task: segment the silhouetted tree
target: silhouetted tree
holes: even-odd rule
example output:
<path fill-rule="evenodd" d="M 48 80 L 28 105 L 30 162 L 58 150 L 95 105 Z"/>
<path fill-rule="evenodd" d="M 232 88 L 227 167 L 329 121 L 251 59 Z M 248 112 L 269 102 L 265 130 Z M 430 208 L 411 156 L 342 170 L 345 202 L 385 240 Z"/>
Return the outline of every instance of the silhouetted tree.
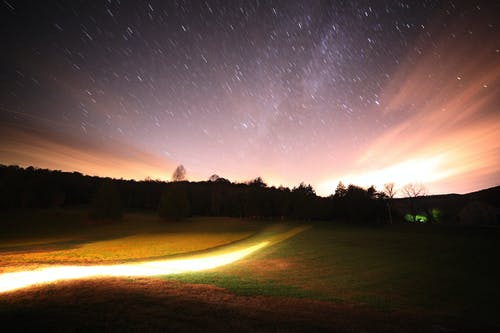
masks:
<path fill-rule="evenodd" d="M 263 180 L 261 177 L 258 177 L 252 180 L 247 183 L 249 186 L 260 187 L 267 187 L 267 185 Z"/>
<path fill-rule="evenodd" d="M 183 182 L 179 182 L 174 184 L 170 184 L 164 191 L 161 196 L 159 205 L 158 210 L 159 216 L 167 220 L 172 219 L 179 220 L 188 217 L 190 214 L 190 206 L 189 199 L 187 191 L 186 186 Z"/>
<path fill-rule="evenodd" d="M 392 206 L 391 208 L 392 201 L 397 192 L 397 190 L 394 186 L 395 184 L 391 182 L 392 183 L 388 183 L 384 184 L 383 194 L 386 196 L 386 206 L 388 211 L 389 219 L 390 224 L 393 224 L 392 211 Z"/>
<path fill-rule="evenodd" d="M 209 181 L 211 182 L 215 182 L 219 180 L 220 177 L 216 174 L 213 174 L 213 175 L 209 177 Z"/>
<path fill-rule="evenodd" d="M 117 220 L 122 217 L 122 209 L 120 199 L 120 194 L 113 182 L 106 180 L 100 184 L 94 195 L 92 199 L 89 215 L 90 219 L 102 219 Z"/>
<path fill-rule="evenodd" d="M 423 184 L 415 183 L 410 183 L 406 185 L 401 189 L 401 190 L 405 197 L 409 199 L 410 207 L 410 212 L 413 217 L 415 217 L 417 213 L 416 208 L 416 198 L 427 195 L 427 190 L 425 186 Z"/>
<path fill-rule="evenodd" d="M 422 184 L 416 183 L 409 183 L 402 188 L 402 191 L 405 196 L 409 198 L 414 198 L 426 195 L 427 191 L 426 187 Z"/>
<path fill-rule="evenodd" d="M 172 181 L 177 182 L 186 180 L 186 170 L 183 165 L 179 165 L 174 171 L 173 175 L 172 176 Z"/>
<path fill-rule="evenodd" d="M 221 210 L 223 199 L 222 191 L 219 189 L 213 189 L 211 195 L 211 202 L 210 211 L 211 215 L 218 216 L 222 215 L 221 214 Z"/>
<path fill-rule="evenodd" d="M 227 203 L 228 192 L 230 192 L 228 185 L 230 183 L 227 179 L 219 177 L 218 175 L 212 175 L 209 180 L 210 182 L 209 186 L 210 194 L 210 214 L 215 216 L 219 216 L 227 210 L 225 206 Z"/>
<path fill-rule="evenodd" d="M 277 190 L 276 197 L 276 215 L 282 220 L 283 220 L 290 215 L 290 204 L 291 206 L 290 190 L 289 188 L 280 186 Z"/>
<path fill-rule="evenodd" d="M 344 184 L 340 181 L 339 182 L 336 188 L 334 196 L 340 198 L 345 196 L 347 192 L 347 190 Z"/>
<path fill-rule="evenodd" d="M 347 211 L 349 220 L 354 221 L 361 221 L 365 220 L 370 216 L 370 212 L 368 212 L 367 202 L 369 198 L 366 190 L 356 185 L 350 184 L 348 187 L 344 198 L 347 204 Z"/>
<path fill-rule="evenodd" d="M 228 180 L 220 177 L 212 177 L 211 181 L 193 182 L 178 182 L 166 183 L 148 178 L 144 181 L 109 179 L 87 176 L 77 172 L 69 172 L 53 171 L 34 168 L 21 168 L 13 166 L 8 167 L 0 165 L 0 206 L 2 210 L 11 209 L 82 205 L 87 205 L 96 211 L 107 209 L 108 204 L 99 207 L 98 203 L 114 197 L 121 198 L 114 201 L 122 204 L 124 208 L 135 209 L 157 210 L 165 218 L 179 219 L 190 214 L 202 216 L 207 215 L 266 218 L 330 219 L 343 218 L 354 220 L 358 210 L 366 210 L 366 216 L 377 217 L 380 211 L 374 209 L 380 201 L 378 195 L 371 188 L 365 191 L 366 198 L 355 204 L 356 200 L 352 188 L 349 197 L 347 188 L 340 183 L 335 195 L 328 198 L 317 197 L 312 186 L 303 183 L 291 190 L 285 187 L 276 188 L 267 186 L 261 177 L 246 183 L 232 183 Z M 113 195 L 96 194 L 104 181 L 112 183 L 115 190 Z M 180 190 L 173 185 L 182 185 Z M 107 215 L 91 214 L 96 217 Z"/>
<path fill-rule="evenodd" d="M 311 217 L 314 212 L 313 203 L 316 196 L 315 192 L 311 185 L 307 185 L 302 182 L 299 186 L 292 189 L 292 217 L 300 219 L 311 219 Z"/>
<path fill-rule="evenodd" d="M 375 187 L 373 185 L 369 187 L 366 191 L 367 194 L 370 199 L 376 199 L 378 194 Z"/>

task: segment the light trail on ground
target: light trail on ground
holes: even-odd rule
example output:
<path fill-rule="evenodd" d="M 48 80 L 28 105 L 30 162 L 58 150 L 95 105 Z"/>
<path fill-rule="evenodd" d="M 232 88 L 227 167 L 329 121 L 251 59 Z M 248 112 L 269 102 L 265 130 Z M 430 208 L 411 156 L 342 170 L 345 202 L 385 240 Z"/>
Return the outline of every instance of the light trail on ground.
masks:
<path fill-rule="evenodd" d="M 150 276 L 177 274 L 183 273 L 200 271 L 215 268 L 235 262 L 271 244 L 271 241 L 264 241 L 257 244 L 240 249 L 228 252 L 191 258 L 173 259 L 124 264 L 83 266 L 57 266 L 49 267 L 28 271 L 23 271 L 0 274 L 0 293 L 12 291 L 36 285 L 45 284 L 65 280 L 100 277 L 127 277 Z"/>

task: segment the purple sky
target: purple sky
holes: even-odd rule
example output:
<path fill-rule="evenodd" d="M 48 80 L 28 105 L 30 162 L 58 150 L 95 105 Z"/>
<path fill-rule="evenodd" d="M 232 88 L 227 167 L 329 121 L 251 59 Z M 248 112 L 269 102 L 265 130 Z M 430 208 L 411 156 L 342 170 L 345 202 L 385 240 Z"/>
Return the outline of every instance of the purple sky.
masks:
<path fill-rule="evenodd" d="M 499 5 L 494 2 L 410 1 L 350 1 L 330 3 L 326 1 L 164 2 L 120 1 L 21 2 L 1 1 L 2 34 L 0 108 L 0 163 L 67 170 L 105 176 L 141 179 L 148 177 L 168 180 L 177 164 L 185 165 L 190 180 L 204 180 L 214 173 L 238 182 L 261 176 L 271 185 L 297 186 L 301 181 L 312 184 L 320 196 L 332 194 L 339 180 L 364 186 L 395 182 L 398 187 L 410 182 L 424 182 L 430 193 L 467 192 L 500 184 L 500 35 L 498 29 Z"/>

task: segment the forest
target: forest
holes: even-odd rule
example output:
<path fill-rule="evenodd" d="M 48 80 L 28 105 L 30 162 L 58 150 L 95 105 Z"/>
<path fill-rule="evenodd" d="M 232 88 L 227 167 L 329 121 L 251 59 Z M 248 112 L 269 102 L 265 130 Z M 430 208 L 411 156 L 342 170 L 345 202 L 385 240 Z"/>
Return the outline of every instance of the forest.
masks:
<path fill-rule="evenodd" d="M 385 195 L 371 187 L 367 189 L 354 185 L 345 186 L 340 182 L 334 194 L 328 197 L 318 196 L 311 185 L 302 183 L 292 189 L 285 187 L 270 187 L 259 177 L 244 183 L 235 183 L 213 174 L 207 181 L 192 182 L 184 180 L 167 182 L 152 180 L 138 181 L 87 176 L 77 172 L 67 172 L 42 169 L 31 167 L 25 168 L 1 165 L 0 170 L 0 206 L 2 210 L 81 206 L 89 206 L 89 217 L 97 219 L 118 219 L 123 211 L 156 211 L 166 219 L 179 219 L 190 216 L 219 216 L 266 219 L 327 220 L 340 219 L 358 223 L 380 224 L 387 222 L 388 218 Z"/>

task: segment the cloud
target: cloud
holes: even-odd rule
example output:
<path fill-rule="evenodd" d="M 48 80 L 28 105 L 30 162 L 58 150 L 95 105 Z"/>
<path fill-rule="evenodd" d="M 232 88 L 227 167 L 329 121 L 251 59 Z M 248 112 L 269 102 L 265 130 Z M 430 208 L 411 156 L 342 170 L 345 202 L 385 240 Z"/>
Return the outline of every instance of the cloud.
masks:
<path fill-rule="evenodd" d="M 171 161 L 140 150 L 134 147 L 115 140 L 101 140 L 90 136 L 87 141 L 65 134 L 64 138 L 58 136 L 55 132 L 29 128 L 19 126 L 0 124 L 0 164 L 13 164 L 23 166 L 30 166 L 67 171 L 78 171 L 84 174 L 111 177 L 142 180 L 146 177 L 166 179 L 170 178 L 170 172 L 176 166 Z"/>
<path fill-rule="evenodd" d="M 461 38 L 453 37 L 451 31 L 444 31 L 440 43 L 429 45 L 416 45 L 416 49 L 423 48 L 422 56 L 409 55 L 381 94 L 385 120 L 391 125 L 357 157 L 350 173 L 341 177 L 344 182 L 368 186 L 375 183 L 380 188 L 385 182 L 395 182 L 400 186 L 410 182 L 424 182 L 432 192 L 467 192 L 500 183 L 500 93 L 500 63 L 494 41 L 478 37 L 475 41 L 467 40 L 470 34 L 462 34 Z M 321 188 L 333 190 L 338 180 L 330 179 L 321 184 Z M 390 120 L 402 114 L 407 115 L 391 124 Z"/>

